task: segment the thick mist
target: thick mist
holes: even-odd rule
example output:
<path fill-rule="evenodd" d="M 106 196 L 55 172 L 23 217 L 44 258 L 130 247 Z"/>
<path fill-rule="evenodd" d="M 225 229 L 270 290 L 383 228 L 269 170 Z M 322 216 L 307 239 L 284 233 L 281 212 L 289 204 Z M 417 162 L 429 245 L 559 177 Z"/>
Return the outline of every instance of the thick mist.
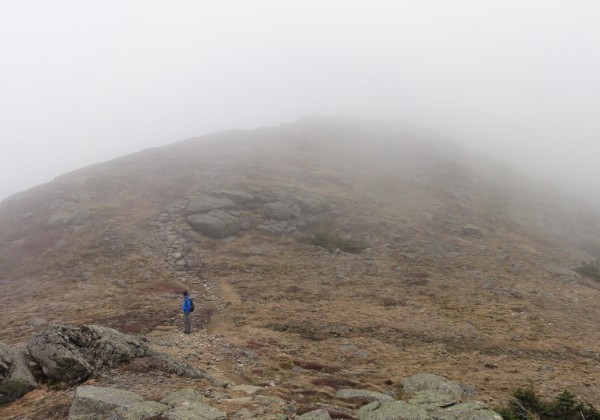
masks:
<path fill-rule="evenodd" d="M 403 121 L 437 131 L 473 149 L 512 162 L 518 168 L 599 203 L 600 110 L 600 28 L 597 24 L 600 8 L 597 1 L 479 1 L 330 1 L 326 2 L 234 1 L 79 1 L 0 2 L 0 123 L 1 148 L 0 199 L 82 166 L 218 130 L 276 125 L 310 114 L 330 114 Z"/>

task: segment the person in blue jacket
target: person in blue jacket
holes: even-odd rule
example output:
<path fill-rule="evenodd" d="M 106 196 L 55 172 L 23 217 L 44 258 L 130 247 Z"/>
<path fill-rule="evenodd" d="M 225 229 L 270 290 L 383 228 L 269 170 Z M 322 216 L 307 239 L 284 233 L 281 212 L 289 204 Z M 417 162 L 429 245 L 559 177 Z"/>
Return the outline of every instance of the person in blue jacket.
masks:
<path fill-rule="evenodd" d="M 190 334 L 191 332 L 190 311 L 191 307 L 191 303 L 190 299 L 188 295 L 188 291 L 184 291 L 183 294 L 184 297 L 183 302 L 181 308 L 183 313 L 184 327 L 184 333 L 186 334 Z"/>

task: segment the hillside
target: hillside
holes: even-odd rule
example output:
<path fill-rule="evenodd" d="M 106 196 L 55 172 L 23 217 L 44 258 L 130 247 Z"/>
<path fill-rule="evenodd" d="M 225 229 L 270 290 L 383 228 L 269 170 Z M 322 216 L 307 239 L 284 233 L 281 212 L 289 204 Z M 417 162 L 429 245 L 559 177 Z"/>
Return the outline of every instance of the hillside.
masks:
<path fill-rule="evenodd" d="M 269 128 L 228 131 L 152 149 L 72 172 L 0 203 L 0 342 L 17 345 L 48 323 L 93 323 L 147 336 L 150 344 L 228 381 L 269 387 L 264 394 L 307 407 L 318 401 L 335 402 L 335 389 L 344 384 L 401 395 L 400 378 L 417 373 L 435 373 L 472 386 L 478 399 L 494 404 L 505 402 L 513 389 L 532 383 L 541 395 L 552 396 L 565 388 L 600 407 L 600 284 L 573 271 L 581 262 L 600 257 L 600 215 L 595 210 L 543 188 L 495 162 L 482 160 L 436 134 L 396 124 L 342 118 L 308 117 L 297 122 Z M 48 389 L 40 389 L 0 409 L 7 416 L 25 412 L 34 417 L 49 407 L 69 405 L 73 390 Z M 96 380 L 150 395 L 191 384 L 175 377 L 156 382 L 138 371 Z M 200 308 L 193 315 L 193 335 L 183 336 L 179 311 L 181 291 L 188 289 Z M 234 414 L 240 407 L 225 407 Z"/>

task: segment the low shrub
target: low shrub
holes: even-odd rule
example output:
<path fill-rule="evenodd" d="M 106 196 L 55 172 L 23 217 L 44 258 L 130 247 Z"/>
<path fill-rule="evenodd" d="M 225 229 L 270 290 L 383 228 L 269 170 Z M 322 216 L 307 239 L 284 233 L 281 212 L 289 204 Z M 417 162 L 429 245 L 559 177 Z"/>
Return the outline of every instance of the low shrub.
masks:
<path fill-rule="evenodd" d="M 600 412 L 591 405 L 584 403 L 578 402 L 573 394 L 566 390 L 563 391 L 551 401 L 542 401 L 532 388 L 519 388 L 512 393 L 515 399 L 510 401 L 507 406 L 494 409 L 506 420 L 528 420 L 532 419 L 549 420 L 600 420 Z"/>
<path fill-rule="evenodd" d="M 575 271 L 579 274 L 585 277 L 593 279 L 600 282 L 600 265 L 597 259 L 588 263 L 582 262 L 581 265 L 575 268 Z"/>

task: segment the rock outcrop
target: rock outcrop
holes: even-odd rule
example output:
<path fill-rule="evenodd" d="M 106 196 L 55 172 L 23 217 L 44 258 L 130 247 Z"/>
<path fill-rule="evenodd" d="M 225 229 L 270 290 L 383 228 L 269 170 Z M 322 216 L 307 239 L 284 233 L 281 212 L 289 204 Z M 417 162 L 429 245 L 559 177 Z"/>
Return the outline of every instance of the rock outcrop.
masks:
<path fill-rule="evenodd" d="M 188 216 L 188 222 L 194 229 L 208 236 L 216 238 L 223 238 L 237 233 L 242 228 L 242 222 L 236 217 L 222 210 L 213 210 L 206 214 L 196 214 Z"/>
<path fill-rule="evenodd" d="M 144 338 L 123 334 L 113 329 L 94 325 L 84 325 L 79 327 L 59 325 L 52 325 L 42 331 L 33 334 L 28 344 L 28 349 L 32 357 L 40 366 L 47 377 L 53 381 L 69 384 L 76 384 L 92 376 L 103 369 L 114 367 L 135 358 L 148 357 L 151 361 L 150 365 L 155 368 L 185 377 L 205 379 L 218 386 L 225 385 L 206 373 L 193 368 L 178 361 L 168 355 L 152 350 Z"/>
<path fill-rule="evenodd" d="M 21 351 L 14 349 L 5 344 L 0 342 L 0 405 L 20 398 L 37 386 L 35 379 L 28 368 L 25 356 Z"/>
<path fill-rule="evenodd" d="M 222 238 L 234 235 L 240 230 L 256 228 L 263 232 L 274 235 L 291 233 L 310 226 L 323 220 L 325 212 L 329 207 L 326 201 L 321 197 L 304 193 L 266 191 L 253 193 L 236 190 L 223 189 L 192 197 L 184 206 L 187 223 L 196 231 L 206 236 L 214 238 Z"/>
<path fill-rule="evenodd" d="M 473 393 L 469 388 L 437 375 L 429 374 L 418 374 L 401 380 L 404 392 L 415 395 L 408 401 L 397 401 L 386 395 L 368 391 L 358 390 L 340 390 L 336 396 L 343 399 L 361 397 L 366 400 L 370 399 L 374 401 L 360 408 L 357 413 L 357 417 L 362 420 L 406 419 L 417 420 L 502 420 L 501 416 L 490 409 L 482 402 L 470 400 L 462 402 L 462 399 Z"/>
<path fill-rule="evenodd" d="M 93 325 L 77 327 L 58 325 L 52 325 L 42 331 L 33 334 L 28 343 L 28 349 L 32 357 L 40 366 L 47 377 L 57 382 L 76 383 L 83 381 L 102 368 L 112 367 L 134 358 L 149 356 L 153 353 L 146 342 L 139 338 L 123 334 L 113 329 Z"/>
<path fill-rule="evenodd" d="M 112 418 L 117 419 L 141 419 L 148 418 L 160 415 L 168 409 L 167 405 L 151 401 L 146 401 L 139 395 L 129 391 L 112 388 L 92 386 L 80 386 L 76 390 L 74 399 L 69 411 L 69 420 L 82 420 Z"/>
<path fill-rule="evenodd" d="M 134 419 L 157 418 L 172 420 L 203 419 L 210 420 L 225 420 L 227 417 L 225 413 L 204 403 L 204 399 L 191 389 L 185 389 L 169 394 L 159 402 L 145 400 L 138 394 L 125 390 L 107 387 L 87 386 L 81 386 L 76 389 L 75 397 L 69 411 L 69 420 L 109 419 Z"/>

